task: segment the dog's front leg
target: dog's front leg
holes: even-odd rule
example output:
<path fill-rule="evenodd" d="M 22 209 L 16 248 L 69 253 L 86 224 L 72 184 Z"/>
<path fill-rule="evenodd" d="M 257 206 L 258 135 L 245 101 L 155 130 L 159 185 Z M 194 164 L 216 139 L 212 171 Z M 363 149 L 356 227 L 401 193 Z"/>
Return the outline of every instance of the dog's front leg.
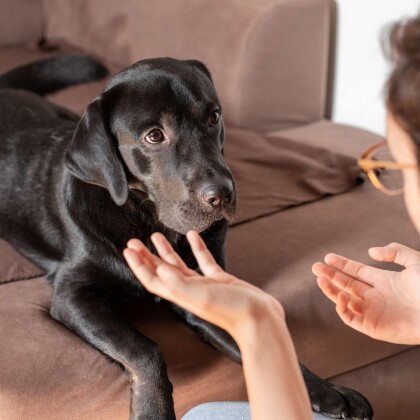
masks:
<path fill-rule="evenodd" d="M 130 420 L 162 420 L 175 419 L 172 395 L 172 386 L 168 378 L 165 363 L 157 344 L 144 336 L 121 318 L 114 307 L 111 297 L 92 284 L 87 277 L 87 270 L 73 270 L 56 279 L 52 304 L 50 312 L 53 318 L 61 322 L 97 349 L 122 365 L 130 375 L 131 384 Z M 96 275 L 100 276 L 99 272 L 93 274 L 91 270 L 89 276 Z"/>
<path fill-rule="evenodd" d="M 193 329 L 193 330 L 202 341 L 208 343 L 235 362 L 241 363 L 241 355 L 238 346 L 231 336 L 224 330 L 200 318 L 175 304 L 171 304 L 174 311 L 187 325 Z"/>

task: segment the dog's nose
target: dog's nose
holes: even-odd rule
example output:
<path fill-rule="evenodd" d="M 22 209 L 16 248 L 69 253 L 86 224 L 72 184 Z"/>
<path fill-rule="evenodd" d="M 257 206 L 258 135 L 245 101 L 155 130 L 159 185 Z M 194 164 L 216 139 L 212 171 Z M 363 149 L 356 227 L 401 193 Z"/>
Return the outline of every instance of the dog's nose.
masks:
<path fill-rule="evenodd" d="M 200 200 L 206 205 L 210 206 L 215 209 L 221 208 L 223 206 L 231 205 L 233 192 L 233 187 L 225 185 L 224 186 L 212 185 L 208 185 L 201 190 L 199 194 Z"/>

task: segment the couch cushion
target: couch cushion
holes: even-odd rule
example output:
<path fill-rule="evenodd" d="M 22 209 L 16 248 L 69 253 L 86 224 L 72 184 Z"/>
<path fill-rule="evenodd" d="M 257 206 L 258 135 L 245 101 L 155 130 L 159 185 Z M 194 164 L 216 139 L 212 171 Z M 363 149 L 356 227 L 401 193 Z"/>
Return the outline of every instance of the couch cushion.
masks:
<path fill-rule="evenodd" d="M 323 120 L 291 129 L 274 131 L 267 134 L 271 139 L 289 139 L 299 143 L 306 144 L 325 149 L 338 153 L 357 158 L 370 146 L 384 139 L 383 138 L 366 130 L 352 126 L 342 124 L 338 124 L 328 120 Z"/>
<path fill-rule="evenodd" d="M 406 350 L 394 356 L 369 365 L 361 369 L 347 372 L 332 379 L 331 382 L 355 389 L 368 396 L 370 401 L 374 408 L 375 416 L 373 418 L 381 420 L 393 420 L 397 419 L 412 420 L 419 418 L 419 406 L 418 395 L 420 347 L 414 347 Z"/>
<path fill-rule="evenodd" d="M 16 251 L 11 245 L 0 238 L 0 254 L 2 257 L 0 265 L 0 284 L 29 279 L 38 277 L 42 275 L 43 271 Z"/>
<path fill-rule="evenodd" d="M 151 2 L 124 0 L 117 1 L 111 0 L 45 0 L 46 37 L 51 40 L 62 40 L 103 57 L 108 62 L 116 62 L 123 66 L 127 66 L 141 59 L 160 56 L 201 59 L 210 69 L 225 110 L 227 119 L 232 125 L 261 130 L 277 129 L 320 119 L 325 115 L 325 97 L 329 50 L 329 34 L 331 2 L 327 0 L 243 0 L 239 1 L 205 0 L 194 1 L 184 0 L 155 0 Z"/>
<path fill-rule="evenodd" d="M 333 153 L 325 149 L 283 138 L 271 138 L 258 133 L 235 129 L 228 129 L 226 133 L 225 156 L 227 162 L 233 173 L 238 193 L 238 213 L 231 225 L 242 223 L 286 209 L 287 207 L 299 205 L 319 199 L 327 195 L 338 194 L 348 190 L 353 187 L 361 171 L 357 165 L 355 159 L 338 153 Z"/>
<path fill-rule="evenodd" d="M 42 37 L 43 23 L 43 0 L 2 0 L 0 3 L 0 46 L 4 46 L 26 42 L 37 42 Z"/>
<path fill-rule="evenodd" d="M 383 266 L 368 260 L 366 251 L 368 247 L 398 241 L 418 248 L 418 236 L 406 218 L 402 201 L 382 195 L 366 183 L 350 192 L 298 207 L 231 228 L 228 237 L 228 267 L 229 271 L 263 288 L 278 298 L 285 306 L 287 319 L 300 360 L 313 370 L 325 377 L 335 376 L 401 353 L 407 347 L 383 343 L 369 338 L 345 326 L 336 315 L 333 305 L 320 292 L 310 271 L 311 263 L 321 259 L 327 252 L 334 251 L 373 265 Z M 0 347 L 0 359 L 3 367 L 0 376 L 0 414 L 9 419 L 35 418 L 52 419 L 58 416 L 64 419 L 122 419 L 127 417 L 128 403 L 128 381 L 121 369 L 48 316 L 51 291 L 44 280 L 37 279 L 0 285 L 0 333 L 8 345 Z M 161 346 L 169 367 L 169 375 L 175 386 L 175 401 L 178 416 L 199 402 L 245 398 L 245 392 L 240 368 L 200 342 L 191 331 L 176 320 L 163 304 L 149 304 L 128 308 L 127 312 L 137 327 Z M 420 380 L 420 367 L 414 364 L 411 368 L 410 376 Z M 363 386 L 366 396 L 377 395 L 375 389 Z M 376 379 L 367 377 L 366 381 L 376 383 Z M 40 395 L 40 389 L 49 391 Z M 3 256 L 4 242 L 0 249 Z"/>
<path fill-rule="evenodd" d="M 377 191 L 368 181 L 348 192 L 284 211 L 242 225 L 234 226 L 229 230 L 227 247 L 228 255 L 228 271 L 262 288 L 275 296 L 285 307 L 288 323 L 301 361 L 321 375 L 327 377 L 359 367 L 400 352 L 404 347 L 373 340 L 344 325 L 336 314 L 334 305 L 321 292 L 311 271 L 312 264 L 323 259 L 328 252 L 335 252 L 374 266 L 398 267 L 376 263 L 368 258 L 367 249 L 372 246 L 382 246 L 394 241 L 400 242 L 416 249 L 420 248 L 419 237 L 407 216 L 402 197 L 389 197 Z M 412 369 L 417 369 L 420 381 L 420 364 Z"/>
<path fill-rule="evenodd" d="M 0 349 L 0 418 L 11 420 L 33 419 L 52 420 L 127 420 L 129 411 L 129 378 L 119 365 L 112 362 L 69 330 L 51 318 L 49 314 L 51 290 L 44 279 L 33 279 L 0 285 L 0 334 L 2 338 Z M 124 309 L 139 330 L 159 344 L 167 361 L 169 377 L 174 385 L 174 400 L 178 418 L 194 405 L 204 402 L 218 400 L 242 400 L 246 398 L 241 366 L 230 361 L 209 346 L 201 343 L 191 330 L 179 322 L 165 304 L 144 303 L 141 308 L 133 307 Z M 0 244 L 1 254 L 4 245 Z"/>

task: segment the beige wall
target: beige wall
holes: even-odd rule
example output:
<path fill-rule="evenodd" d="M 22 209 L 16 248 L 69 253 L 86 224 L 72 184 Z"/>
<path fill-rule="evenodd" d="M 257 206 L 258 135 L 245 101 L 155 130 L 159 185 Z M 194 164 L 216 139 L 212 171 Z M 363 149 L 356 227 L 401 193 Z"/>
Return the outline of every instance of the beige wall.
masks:
<path fill-rule="evenodd" d="M 386 60 L 382 51 L 380 39 L 384 29 L 389 23 L 407 16 L 412 16 L 420 11 L 420 0 L 337 0 L 338 10 L 338 31 L 334 97 L 333 104 L 333 121 L 341 123 L 355 125 L 380 134 L 385 134 L 385 113 L 383 89 L 389 70 L 389 64 Z"/>

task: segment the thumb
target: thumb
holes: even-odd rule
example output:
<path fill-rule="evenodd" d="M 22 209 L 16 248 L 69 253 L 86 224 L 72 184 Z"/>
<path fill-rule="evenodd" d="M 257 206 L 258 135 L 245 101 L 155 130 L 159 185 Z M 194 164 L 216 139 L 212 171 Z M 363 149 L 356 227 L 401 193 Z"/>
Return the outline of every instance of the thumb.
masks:
<path fill-rule="evenodd" d="M 374 247 L 369 249 L 369 254 L 371 258 L 377 261 L 390 262 L 406 267 L 408 267 L 416 264 L 420 264 L 420 253 L 406 246 L 402 245 L 398 243 L 392 243 L 388 245 L 383 247 Z"/>

